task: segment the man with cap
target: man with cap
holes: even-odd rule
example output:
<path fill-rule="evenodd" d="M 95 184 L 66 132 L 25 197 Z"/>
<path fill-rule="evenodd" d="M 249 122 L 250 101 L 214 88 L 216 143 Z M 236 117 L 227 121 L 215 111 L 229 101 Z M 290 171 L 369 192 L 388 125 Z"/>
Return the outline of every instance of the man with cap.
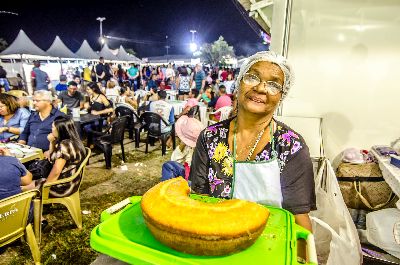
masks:
<path fill-rule="evenodd" d="M 164 163 L 162 167 L 162 175 L 161 180 L 164 181 L 176 177 L 181 176 L 186 178 L 184 179 L 188 179 L 193 152 L 198 137 L 200 133 L 204 128 L 203 124 L 198 120 L 184 115 L 177 120 L 175 127 L 176 134 L 179 138 L 181 142 L 172 153 L 171 160 Z"/>

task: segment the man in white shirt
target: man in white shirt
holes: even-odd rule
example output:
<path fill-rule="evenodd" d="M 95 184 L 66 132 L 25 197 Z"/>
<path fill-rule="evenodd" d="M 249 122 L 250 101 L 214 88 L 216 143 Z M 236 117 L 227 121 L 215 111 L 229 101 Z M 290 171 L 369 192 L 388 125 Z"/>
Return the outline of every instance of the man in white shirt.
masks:
<path fill-rule="evenodd" d="M 158 113 L 165 121 L 169 122 L 170 125 L 166 126 L 164 122 L 161 122 L 161 132 L 164 133 L 169 131 L 172 129 L 172 125 L 175 121 L 174 116 L 174 109 L 172 105 L 167 102 L 166 101 L 167 94 L 165 90 L 161 90 L 158 92 L 159 100 L 151 102 L 150 107 L 150 111 L 153 112 Z"/>

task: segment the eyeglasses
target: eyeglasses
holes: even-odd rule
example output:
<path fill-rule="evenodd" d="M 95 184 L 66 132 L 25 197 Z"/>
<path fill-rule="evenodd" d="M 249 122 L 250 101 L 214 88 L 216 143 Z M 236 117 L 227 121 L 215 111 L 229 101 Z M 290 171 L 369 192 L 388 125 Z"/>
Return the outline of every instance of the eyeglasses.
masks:
<path fill-rule="evenodd" d="M 242 80 L 245 84 L 253 87 L 257 86 L 261 83 L 265 84 L 264 85 L 264 89 L 271 95 L 273 96 L 283 91 L 283 86 L 278 83 L 274 81 L 261 81 L 261 80 L 257 75 L 249 73 L 245 73 Z"/>
<path fill-rule="evenodd" d="M 47 101 L 49 100 L 37 99 L 33 99 L 32 101 L 34 102 Z"/>

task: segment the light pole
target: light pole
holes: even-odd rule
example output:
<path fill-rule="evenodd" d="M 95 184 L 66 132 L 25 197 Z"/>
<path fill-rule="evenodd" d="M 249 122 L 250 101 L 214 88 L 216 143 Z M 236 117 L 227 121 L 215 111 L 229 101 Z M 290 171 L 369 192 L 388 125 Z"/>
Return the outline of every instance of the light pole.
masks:
<path fill-rule="evenodd" d="M 99 40 L 101 44 L 101 48 L 104 44 L 104 41 L 102 29 L 102 22 L 107 19 L 104 17 L 97 17 L 96 20 L 98 20 L 100 23 L 100 35 Z"/>
<path fill-rule="evenodd" d="M 194 52 L 197 50 L 197 43 L 196 45 L 194 38 L 195 40 L 195 36 L 194 34 L 198 31 L 194 30 L 190 30 L 190 31 L 192 35 L 192 37 L 190 45 L 190 49 L 193 53 Z"/>
<path fill-rule="evenodd" d="M 166 55 L 167 59 L 166 57 L 168 63 L 169 48 L 171 47 L 168 45 L 168 35 L 166 35 L 166 47 L 165 45 L 166 51 Z"/>

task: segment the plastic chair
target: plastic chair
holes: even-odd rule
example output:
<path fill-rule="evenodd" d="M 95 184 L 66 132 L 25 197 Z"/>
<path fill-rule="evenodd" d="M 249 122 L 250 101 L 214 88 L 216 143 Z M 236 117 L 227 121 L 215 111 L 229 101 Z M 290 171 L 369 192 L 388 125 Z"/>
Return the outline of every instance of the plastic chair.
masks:
<path fill-rule="evenodd" d="M 201 121 L 200 114 L 200 108 L 197 104 L 196 106 L 194 106 L 191 108 L 190 109 L 187 115 L 189 117 L 196 118 Z"/>
<path fill-rule="evenodd" d="M 214 114 L 220 113 L 220 116 L 219 121 L 227 120 L 228 119 L 231 112 L 233 108 L 232 106 L 224 106 L 226 107 L 222 107 L 215 111 L 208 114 Z M 208 125 L 211 125 L 216 123 L 215 121 L 211 120 L 209 120 L 208 123 Z"/>
<path fill-rule="evenodd" d="M 148 108 L 148 106 L 144 103 L 140 106 L 138 105 L 137 113 L 139 116 L 143 114 Z"/>
<path fill-rule="evenodd" d="M 87 165 L 89 158 L 91 154 L 91 150 L 89 148 L 85 148 L 87 153 L 85 159 L 83 160 L 75 174 L 68 178 L 60 179 L 54 182 L 48 183 L 44 183 L 42 190 L 42 205 L 55 203 L 62 204 L 66 206 L 79 230 L 82 229 L 82 221 L 80 201 L 80 196 L 79 189 L 85 174 L 86 165 Z M 60 198 L 50 198 L 49 195 L 51 187 L 62 184 L 72 182 L 78 178 L 80 178 L 78 188 L 74 193 L 68 196 Z"/>
<path fill-rule="evenodd" d="M 133 107 L 128 104 L 120 103 L 116 107 L 115 112 L 117 117 L 127 116 L 128 120 L 126 125 L 128 129 L 130 139 L 133 139 L 133 133 L 134 131 L 135 139 L 135 148 L 139 148 L 140 138 L 140 132 L 143 126 L 140 120 L 140 118 Z"/>
<path fill-rule="evenodd" d="M 169 136 L 171 135 L 173 140 L 173 147 L 175 150 L 175 129 L 174 124 L 170 124 L 162 118 L 159 114 L 152 112 L 145 112 L 140 116 L 141 122 L 142 120 L 143 127 L 147 132 L 146 146 L 145 153 L 148 153 L 148 148 L 149 140 L 150 138 L 154 138 L 161 139 L 162 145 L 162 156 L 166 154 L 166 142 Z M 161 123 L 165 123 L 165 126 L 170 126 L 172 127 L 170 131 L 162 133 L 161 128 Z"/>
<path fill-rule="evenodd" d="M 128 118 L 126 116 L 120 117 L 113 121 L 108 131 L 112 131 L 102 135 L 96 139 L 94 143 L 101 149 L 103 150 L 107 169 L 111 169 L 112 147 L 113 144 L 120 143 L 122 154 L 123 161 L 125 162 L 124 144 L 123 143 L 125 127 Z"/>
<path fill-rule="evenodd" d="M 27 223 L 32 199 L 40 194 L 38 190 L 31 190 L 10 197 L 2 200 L 0 200 L 0 221 L 1 225 L 0 234 L 0 247 L 10 243 L 26 235 L 26 240 L 30 248 L 35 264 L 40 264 L 41 254 L 38 246 L 38 242 L 33 231 L 31 223 Z M 40 207 L 40 200 L 34 198 L 34 226 L 40 227 L 40 218 L 41 214 Z M 40 238 L 40 229 L 35 229 L 36 237 Z"/>

